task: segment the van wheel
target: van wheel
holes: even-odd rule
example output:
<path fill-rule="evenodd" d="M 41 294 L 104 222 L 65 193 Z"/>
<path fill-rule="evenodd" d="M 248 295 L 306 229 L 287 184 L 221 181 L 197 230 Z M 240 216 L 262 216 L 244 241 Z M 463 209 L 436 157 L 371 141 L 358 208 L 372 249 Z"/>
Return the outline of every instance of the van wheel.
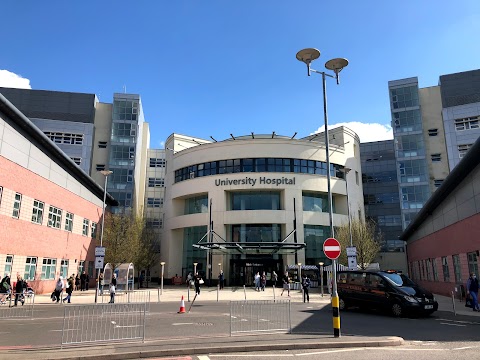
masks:
<path fill-rule="evenodd" d="M 392 314 L 393 316 L 397 317 L 401 317 L 403 314 L 403 310 L 402 306 L 398 303 L 394 303 L 391 308 Z"/>
<path fill-rule="evenodd" d="M 339 310 L 343 310 L 342 311 L 347 309 L 347 305 L 345 301 L 341 298 L 339 298 Z"/>

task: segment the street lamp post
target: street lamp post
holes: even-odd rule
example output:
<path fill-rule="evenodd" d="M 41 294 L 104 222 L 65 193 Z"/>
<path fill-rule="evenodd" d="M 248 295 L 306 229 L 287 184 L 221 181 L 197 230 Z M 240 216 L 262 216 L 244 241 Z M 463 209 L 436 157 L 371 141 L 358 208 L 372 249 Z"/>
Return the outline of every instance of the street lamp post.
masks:
<path fill-rule="evenodd" d="M 161 295 L 163 295 L 164 279 L 164 268 L 165 262 L 162 261 L 160 264 L 161 266 Z"/>
<path fill-rule="evenodd" d="M 324 295 L 323 278 L 323 267 L 324 263 L 323 262 L 319 262 L 320 272 L 320 280 L 321 294 L 322 298 Z"/>
<path fill-rule="evenodd" d="M 103 170 L 99 172 L 105 177 L 104 190 L 103 202 L 102 209 L 102 222 L 101 231 L 100 242 L 100 246 L 103 247 L 104 226 L 105 218 L 105 210 L 106 202 L 107 186 L 108 176 L 113 173 L 113 171 L 107 170 Z M 100 270 L 102 269 L 98 269 L 97 280 L 97 286 L 95 294 L 95 303 L 97 303 L 100 283 L 99 282 Z"/>
<path fill-rule="evenodd" d="M 318 71 L 310 68 L 311 62 L 320 57 L 320 51 L 314 48 L 307 48 L 300 51 L 296 55 L 297 60 L 304 62 L 307 66 L 307 73 L 309 77 L 311 72 L 317 73 L 322 75 L 323 102 L 325 137 L 325 142 L 327 170 L 327 183 L 329 214 L 330 236 L 334 238 L 333 215 L 333 199 L 331 189 L 331 175 L 329 151 L 328 120 L 326 86 L 326 76 L 336 79 L 337 84 L 339 84 L 339 72 L 348 65 L 348 60 L 343 58 L 337 58 L 329 60 L 325 64 L 326 69 L 333 71 L 335 76 L 328 74 L 323 71 Z M 338 318 L 338 329 L 336 325 L 337 320 L 334 320 L 334 337 L 340 337 L 339 316 L 335 313 L 338 309 L 338 297 L 336 279 L 336 260 L 332 260 L 333 276 L 332 307 L 334 310 L 334 318 Z"/>
<path fill-rule="evenodd" d="M 194 267 L 194 277 L 196 275 L 197 271 L 196 271 L 198 263 L 196 262 L 193 263 Z"/>

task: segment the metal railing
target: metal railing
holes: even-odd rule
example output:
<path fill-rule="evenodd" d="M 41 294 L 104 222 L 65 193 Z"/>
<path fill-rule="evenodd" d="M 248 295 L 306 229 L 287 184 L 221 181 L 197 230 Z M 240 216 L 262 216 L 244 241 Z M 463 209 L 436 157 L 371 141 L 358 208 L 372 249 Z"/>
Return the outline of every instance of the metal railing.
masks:
<path fill-rule="evenodd" d="M 145 340 L 145 326 L 146 304 L 142 303 L 116 304 L 69 305 L 66 305 L 64 309 L 64 319 L 62 331 L 62 345 L 68 345 L 103 342 L 112 342 L 122 340 Z"/>
<path fill-rule="evenodd" d="M 13 293 L 3 294 L 5 293 L 0 294 L 0 318 L 24 318 L 33 317 L 34 303 L 35 296 L 34 292 L 30 291 L 18 295 L 17 304 L 15 302 L 17 294 Z"/>
<path fill-rule="evenodd" d="M 258 300 L 254 301 L 230 301 L 230 335 L 238 333 L 253 333 L 260 332 L 265 333 L 286 332 L 291 333 L 291 309 L 289 300 L 279 300 L 275 301 L 267 300 Z"/>
<path fill-rule="evenodd" d="M 150 308 L 151 296 L 149 290 L 133 290 L 131 291 L 117 291 L 115 295 L 115 304 L 146 303 L 146 312 L 150 312 Z M 101 303 L 106 304 L 104 303 L 109 303 L 110 299 L 110 294 L 105 292 L 101 296 Z"/>

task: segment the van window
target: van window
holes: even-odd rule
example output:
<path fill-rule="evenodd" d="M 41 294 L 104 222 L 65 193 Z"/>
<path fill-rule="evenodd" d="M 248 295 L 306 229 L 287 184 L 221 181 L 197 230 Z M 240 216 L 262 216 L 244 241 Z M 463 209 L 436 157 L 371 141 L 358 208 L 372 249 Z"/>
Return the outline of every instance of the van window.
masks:
<path fill-rule="evenodd" d="M 385 286 L 385 281 L 379 276 L 374 274 L 370 274 L 367 278 L 367 283 L 370 287 L 375 288 L 380 288 L 379 284 Z"/>
<path fill-rule="evenodd" d="M 395 285 L 397 286 L 401 286 L 403 285 L 403 281 L 401 276 L 399 274 L 393 273 L 383 273 L 383 275 Z"/>
<path fill-rule="evenodd" d="M 351 285 L 357 285 L 364 286 L 365 284 L 365 274 L 361 273 L 348 273 L 347 283 Z"/>
<path fill-rule="evenodd" d="M 338 283 L 346 283 L 347 281 L 347 273 L 340 273 L 338 277 Z"/>

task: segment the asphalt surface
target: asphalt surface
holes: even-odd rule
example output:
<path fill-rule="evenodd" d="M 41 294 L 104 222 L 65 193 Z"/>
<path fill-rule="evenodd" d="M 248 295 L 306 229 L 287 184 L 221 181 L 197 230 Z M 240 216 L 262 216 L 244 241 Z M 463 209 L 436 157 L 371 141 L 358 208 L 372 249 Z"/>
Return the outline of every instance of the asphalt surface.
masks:
<path fill-rule="evenodd" d="M 466 311 L 456 316 L 450 311 L 439 311 L 426 318 L 394 318 L 387 314 L 352 309 L 341 313 L 341 324 L 342 338 L 333 339 L 332 320 L 332 313 L 328 297 L 322 298 L 313 292 L 310 303 L 302 303 L 300 293 L 291 292 L 291 311 L 292 333 L 265 334 L 253 336 L 230 336 L 230 301 L 215 301 L 215 292 L 203 292 L 201 297 L 193 305 L 190 313 L 178 314 L 179 301 L 151 302 L 149 311 L 145 316 L 145 341 L 108 343 L 87 347 L 76 348 L 69 346 L 59 349 L 62 342 L 62 329 L 70 327 L 64 321 L 65 311 L 74 307 L 44 301 L 39 297 L 34 308 L 33 318 L 2 319 L 2 327 L 0 331 L 0 358 L 19 359 L 28 358 L 43 359 L 66 358 L 102 358 L 107 353 L 111 359 L 131 359 L 152 356 L 207 354 L 212 353 L 254 351 L 307 349 L 311 348 L 324 349 L 343 347 L 356 347 L 401 345 L 402 338 L 409 342 L 474 342 L 480 340 L 480 318 Z M 247 293 L 249 299 L 263 299 L 270 295 L 266 293 Z M 91 299 L 86 295 L 75 297 L 76 303 L 84 302 L 91 303 Z M 135 322 L 122 323 L 114 321 L 114 328 L 127 328 Z M 244 296 L 244 294 L 223 292 L 222 297 Z M 440 308 L 448 308 L 448 297 Z M 178 298 L 178 294 L 172 292 L 171 297 Z M 85 318 L 93 318 L 98 315 L 91 314 Z M 187 311 L 191 304 L 185 301 Z M 273 318 L 276 314 L 267 314 Z"/>

